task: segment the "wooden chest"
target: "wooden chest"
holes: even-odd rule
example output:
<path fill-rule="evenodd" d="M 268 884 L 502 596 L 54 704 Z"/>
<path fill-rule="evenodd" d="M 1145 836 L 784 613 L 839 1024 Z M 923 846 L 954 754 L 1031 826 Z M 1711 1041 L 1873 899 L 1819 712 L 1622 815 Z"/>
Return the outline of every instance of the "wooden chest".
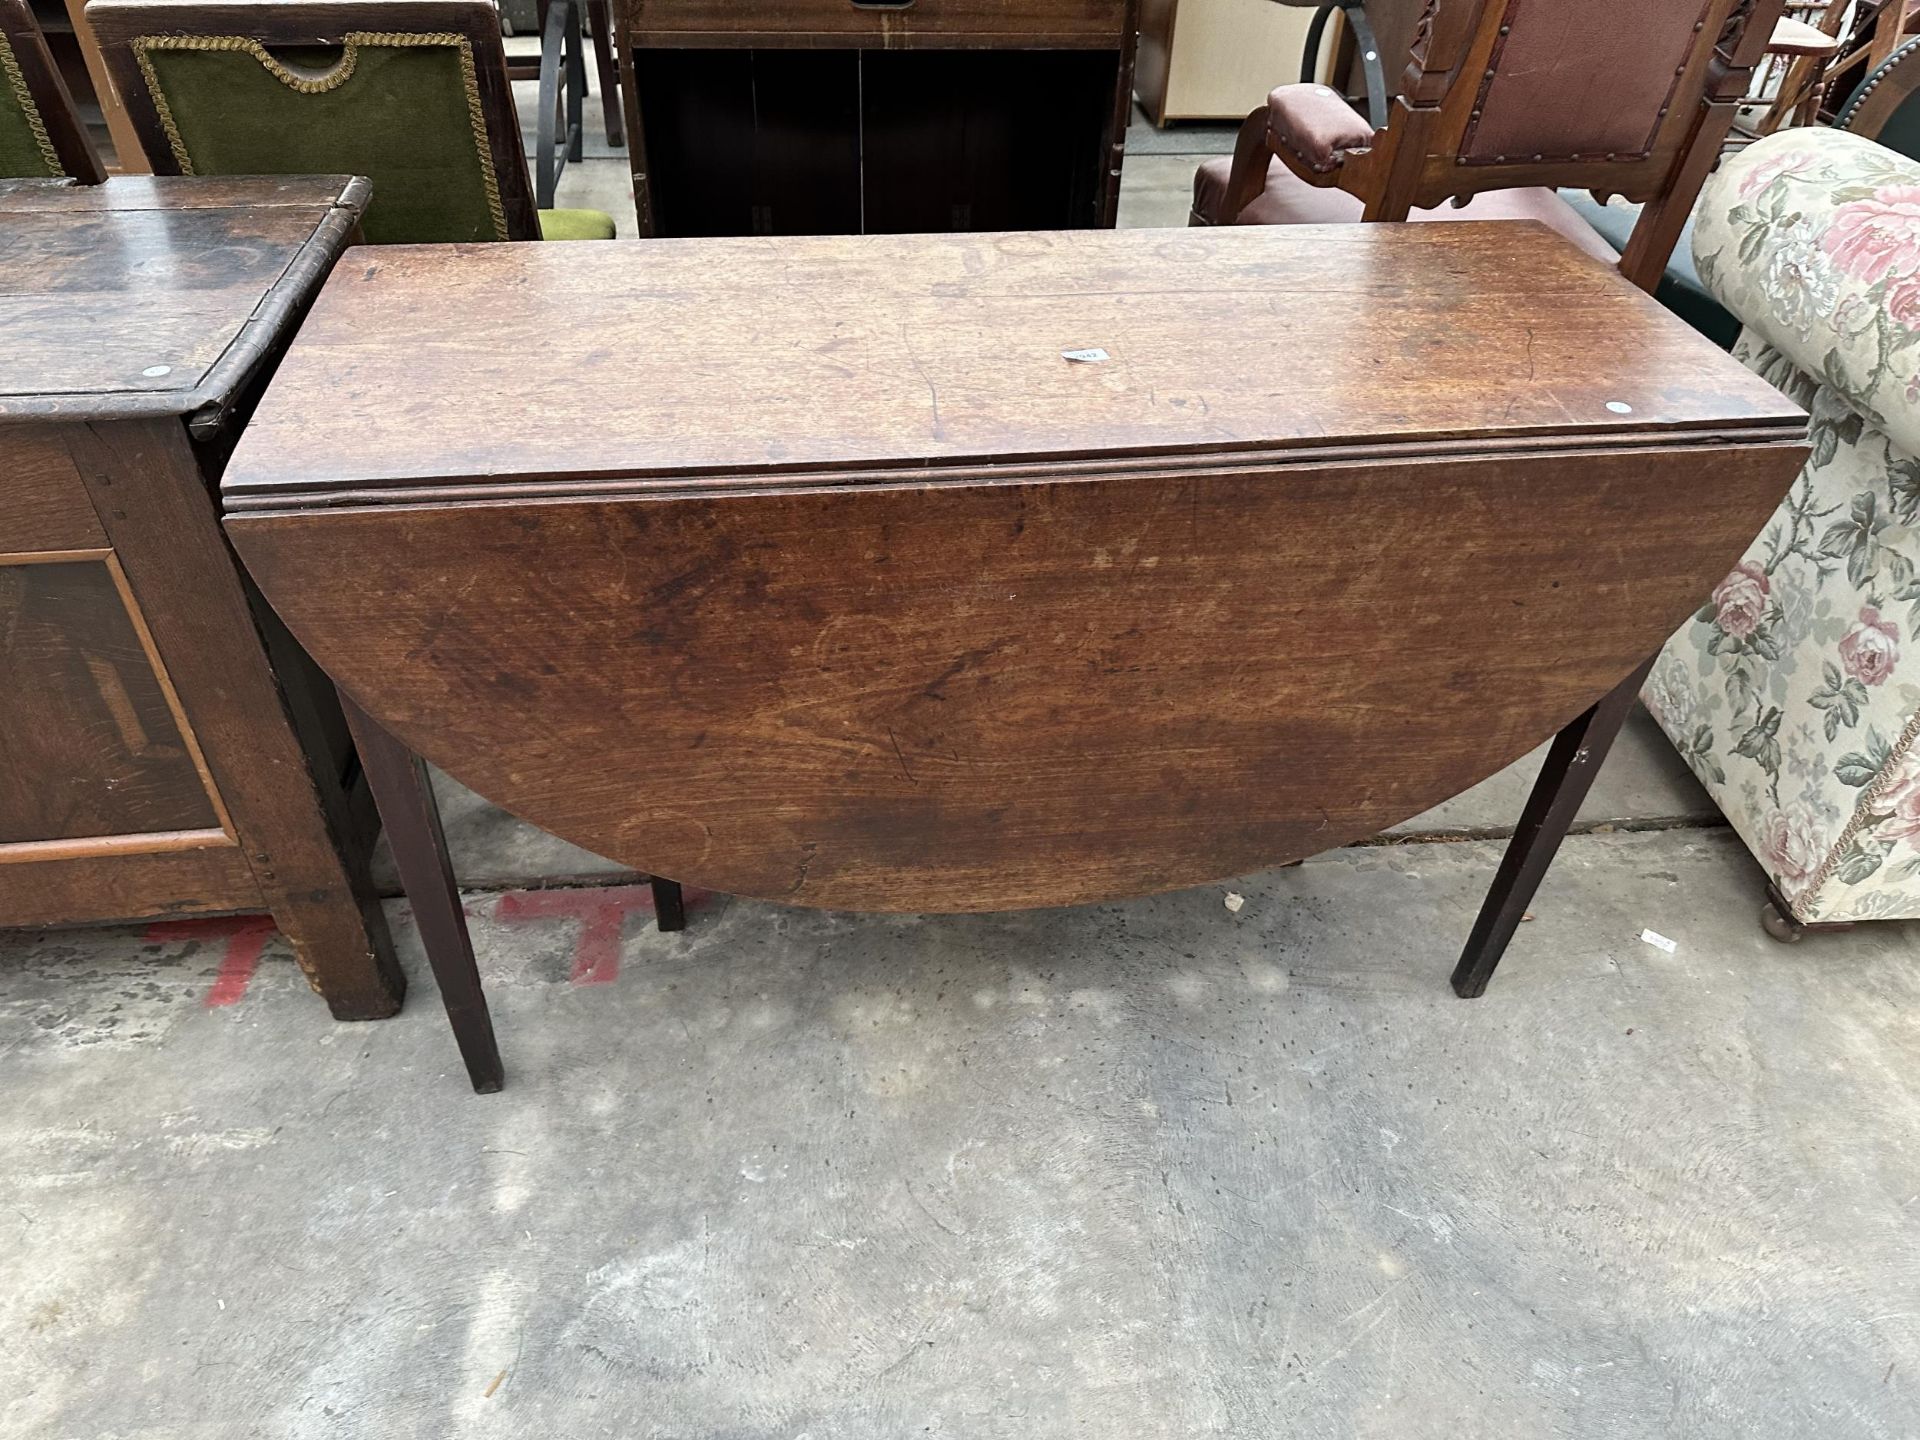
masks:
<path fill-rule="evenodd" d="M 363 867 L 373 825 L 330 691 L 251 594 L 222 537 L 210 489 L 261 382 L 365 207 L 366 184 L 337 177 L 242 180 L 119 178 L 94 188 L 39 181 L 0 181 L 0 764 L 0 925 L 22 926 L 268 909 L 338 1016 L 363 1019 L 397 1010 L 404 985 Z"/>

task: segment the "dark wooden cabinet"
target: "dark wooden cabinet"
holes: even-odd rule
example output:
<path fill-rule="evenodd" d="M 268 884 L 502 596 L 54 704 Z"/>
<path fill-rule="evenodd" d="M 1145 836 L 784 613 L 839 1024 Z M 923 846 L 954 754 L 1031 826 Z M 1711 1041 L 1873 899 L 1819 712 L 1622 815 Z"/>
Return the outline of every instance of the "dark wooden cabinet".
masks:
<path fill-rule="evenodd" d="M 232 180 L 124 178 L 89 187 L 49 181 L 0 181 L 0 517 L 0 927 L 79 923 L 215 912 L 270 911 L 312 980 L 341 1018 L 374 1018 L 397 1010 L 404 986 L 365 867 L 373 820 L 332 691 L 240 575 L 218 526 L 210 490 L 257 389 L 365 207 L 366 182 L 339 177 Z"/>
<path fill-rule="evenodd" d="M 637 212 L 644 235 L 689 236 L 1090 228 L 1113 224 L 1130 98 L 1135 14 L 1133 0 L 1057 0 L 1017 5 L 1005 0 L 913 0 L 909 5 L 855 4 L 848 0 L 716 4 L 709 0 L 626 0 L 619 14 Z"/>

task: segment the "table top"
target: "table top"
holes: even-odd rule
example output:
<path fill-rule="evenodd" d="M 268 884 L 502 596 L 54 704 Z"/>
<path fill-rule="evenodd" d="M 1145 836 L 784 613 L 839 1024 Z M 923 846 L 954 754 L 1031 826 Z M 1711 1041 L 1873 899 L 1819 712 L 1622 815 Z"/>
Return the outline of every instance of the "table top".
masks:
<path fill-rule="evenodd" d="M 226 469 L 227 534 L 268 601 L 340 688 L 402 742 L 517 816 L 642 872 L 787 903 L 922 912 L 1078 903 L 1214 881 L 1375 834 L 1510 763 L 1616 686 L 1701 602 L 1766 522 L 1806 455 L 1804 413 L 1603 266 L 1541 227 L 1453 224 L 354 250 L 341 260 Z"/>
<path fill-rule="evenodd" d="M 262 359 L 279 328 L 310 297 L 364 209 L 370 192 L 365 181 L 342 176 L 218 178 L 125 176 L 89 188 L 58 181 L 0 181 L 0 419 L 98 420 L 163 415 L 218 415 Z"/>
<path fill-rule="evenodd" d="M 564 492 L 590 484 L 735 486 L 896 478 L 902 470 L 1254 452 L 1423 456 L 1528 444 L 1629 446 L 1746 431 L 1801 432 L 1804 413 L 1621 278 L 1542 226 L 1500 223 L 616 242 L 563 246 L 389 247 L 355 250 L 330 278 L 230 461 L 222 489 L 232 510 Z"/>

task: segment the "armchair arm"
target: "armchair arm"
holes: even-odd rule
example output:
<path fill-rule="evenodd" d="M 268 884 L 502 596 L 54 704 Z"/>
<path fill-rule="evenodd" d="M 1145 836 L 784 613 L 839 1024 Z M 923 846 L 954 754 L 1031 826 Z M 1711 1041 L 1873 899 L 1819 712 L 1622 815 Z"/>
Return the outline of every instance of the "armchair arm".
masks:
<path fill-rule="evenodd" d="M 1335 91 L 1320 84 L 1295 84 L 1276 88 L 1269 95 L 1266 113 L 1267 132 L 1274 153 L 1303 178 L 1317 185 L 1330 184 L 1328 176 L 1343 166 L 1348 155 L 1371 150 L 1376 130 Z"/>
<path fill-rule="evenodd" d="M 1696 216 L 1694 258 L 1706 287 L 1750 329 L 1812 376 L 1831 387 L 1909 453 L 1920 453 L 1920 164 L 1857 136 L 1833 130 L 1808 128 L 1780 132 L 1754 144 L 1725 164 L 1706 186 Z"/>

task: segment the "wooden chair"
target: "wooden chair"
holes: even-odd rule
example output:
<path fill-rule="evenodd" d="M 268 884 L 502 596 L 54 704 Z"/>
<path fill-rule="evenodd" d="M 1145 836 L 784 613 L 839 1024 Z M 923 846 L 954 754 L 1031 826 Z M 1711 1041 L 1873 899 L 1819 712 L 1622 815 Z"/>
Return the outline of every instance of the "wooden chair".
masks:
<path fill-rule="evenodd" d="M 362 225 L 369 243 L 605 239 L 615 234 L 611 217 L 594 210 L 537 210 L 515 113 L 497 12 L 488 0 L 259 0 L 206 4 L 193 0 L 95 0 L 85 10 L 151 165 L 157 174 L 359 174 L 373 181 L 373 198 Z"/>
<path fill-rule="evenodd" d="M 1377 131 L 1327 86 L 1283 85 L 1244 123 L 1234 157 L 1202 166 L 1195 189 L 1195 223 L 1321 223 L 1340 219 L 1503 218 L 1517 213 L 1552 224 L 1597 255 L 1613 253 L 1546 188 L 1562 186 L 1624 196 L 1643 203 L 1642 219 L 1619 266 L 1636 284 L 1653 289 L 1724 139 L 1782 9 L 1782 0 L 1611 0 L 1425 0 L 1399 95 L 1390 102 L 1388 125 Z M 1440 216 L 1436 206 L 1490 197 Z"/>
<path fill-rule="evenodd" d="M 1829 68 L 1842 48 L 1841 30 L 1849 10 L 1846 0 L 1830 0 L 1814 14 L 1815 24 L 1791 15 L 1783 16 L 1776 26 L 1767 49 L 1767 66 L 1776 68 L 1777 81 L 1770 105 L 1753 132 L 1755 138 L 1784 128 L 1817 123 L 1827 89 Z"/>
<path fill-rule="evenodd" d="M 65 178 L 84 184 L 100 184 L 105 178 L 104 166 L 74 108 L 73 100 L 42 35 L 27 0 L 0 0 L 0 178 Z"/>

